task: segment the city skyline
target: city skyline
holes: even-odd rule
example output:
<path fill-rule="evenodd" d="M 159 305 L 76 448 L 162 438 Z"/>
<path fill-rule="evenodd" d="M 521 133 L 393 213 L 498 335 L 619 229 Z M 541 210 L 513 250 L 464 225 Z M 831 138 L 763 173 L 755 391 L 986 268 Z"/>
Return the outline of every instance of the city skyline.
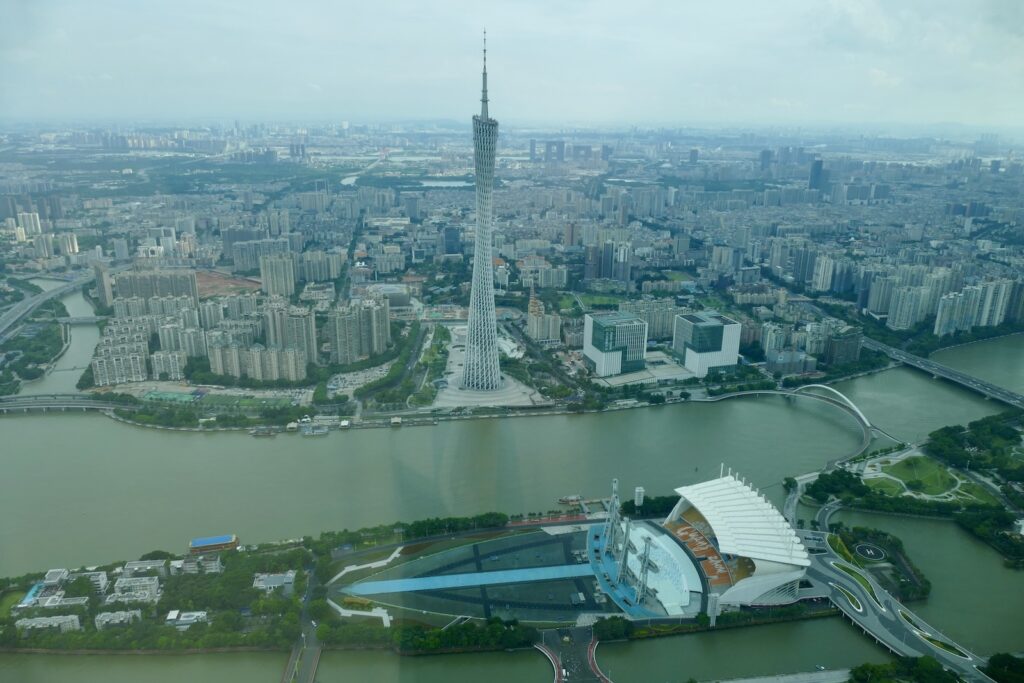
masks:
<path fill-rule="evenodd" d="M 1020 128 L 1016 114 L 1024 105 L 1024 39 L 1015 27 L 1024 24 L 1020 5 L 993 0 L 968 9 L 954 4 L 902 3 L 898 9 L 870 0 L 822 6 L 792 1 L 781 6 L 677 7 L 642 4 L 624 12 L 619 4 L 495 7 L 456 4 L 427 10 L 402 3 L 364 9 L 315 5 L 297 16 L 269 4 L 174 8 L 157 6 L 129 13 L 120 1 L 82 7 L 60 2 L 14 4 L 0 10 L 0 21 L 19 28 L 0 50 L 0 89 L 21 94 L 0 103 L 1 119 L 172 119 L 189 117 L 411 120 L 456 119 L 469 98 L 459 84 L 476 52 L 475 37 L 485 24 L 495 27 L 502 68 L 504 118 L 518 125 L 705 124 L 804 125 L 808 124 L 919 125 L 958 123 L 985 128 Z"/>

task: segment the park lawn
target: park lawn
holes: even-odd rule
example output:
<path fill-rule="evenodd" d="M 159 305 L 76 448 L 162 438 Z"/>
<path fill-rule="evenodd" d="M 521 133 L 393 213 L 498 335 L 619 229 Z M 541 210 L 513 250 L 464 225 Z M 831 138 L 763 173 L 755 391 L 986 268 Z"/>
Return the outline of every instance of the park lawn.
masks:
<path fill-rule="evenodd" d="M 11 591 L 0 595 L 0 618 L 6 618 L 9 614 L 11 608 L 19 602 L 27 594 L 23 591 Z"/>
<path fill-rule="evenodd" d="M 691 280 L 694 278 L 687 273 L 679 271 L 662 271 L 664 275 L 668 277 L 670 281 L 686 281 Z"/>
<path fill-rule="evenodd" d="M 930 496 L 944 493 L 956 485 L 956 479 L 947 471 L 945 467 L 934 460 L 924 456 L 913 456 L 902 460 L 893 465 L 883 467 L 883 471 L 901 480 L 906 484 L 915 480 L 920 481 L 922 485 L 919 491 Z"/>
<path fill-rule="evenodd" d="M 880 477 L 865 479 L 864 483 L 872 489 L 891 496 L 900 496 L 907 490 L 898 482 L 888 478 Z"/>
<path fill-rule="evenodd" d="M 989 490 L 975 482 L 967 481 L 960 485 L 959 492 L 971 497 L 983 504 L 994 505 L 1002 505 Z"/>

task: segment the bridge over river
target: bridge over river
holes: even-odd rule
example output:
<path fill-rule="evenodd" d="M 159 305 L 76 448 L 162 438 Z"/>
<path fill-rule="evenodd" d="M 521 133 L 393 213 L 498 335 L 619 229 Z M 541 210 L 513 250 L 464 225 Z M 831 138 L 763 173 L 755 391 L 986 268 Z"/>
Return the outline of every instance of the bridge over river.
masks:
<path fill-rule="evenodd" d="M 952 382 L 991 399 L 1000 401 L 1016 408 L 1024 409 L 1024 395 L 1017 393 L 962 372 L 953 369 L 945 365 L 887 345 L 864 336 L 862 345 L 866 348 L 884 353 L 894 360 Z"/>

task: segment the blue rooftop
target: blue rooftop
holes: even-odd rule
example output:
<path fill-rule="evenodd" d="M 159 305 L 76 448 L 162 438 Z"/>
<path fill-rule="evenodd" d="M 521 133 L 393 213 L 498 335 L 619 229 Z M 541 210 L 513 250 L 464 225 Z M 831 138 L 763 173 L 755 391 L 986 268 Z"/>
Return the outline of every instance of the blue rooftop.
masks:
<path fill-rule="evenodd" d="M 194 548 L 213 545 L 219 545 L 234 542 L 236 538 L 233 534 L 195 538 L 190 541 L 190 547 Z"/>

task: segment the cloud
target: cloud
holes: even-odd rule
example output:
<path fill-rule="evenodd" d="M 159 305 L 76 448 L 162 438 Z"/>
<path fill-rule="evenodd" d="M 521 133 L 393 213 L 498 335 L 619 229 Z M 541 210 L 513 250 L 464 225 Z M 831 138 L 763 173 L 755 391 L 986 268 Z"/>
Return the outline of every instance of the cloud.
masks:
<path fill-rule="evenodd" d="M 901 85 L 903 81 L 900 77 L 889 73 L 882 69 L 876 68 L 871 68 L 868 72 L 868 78 L 872 85 L 879 88 L 895 88 Z"/>

